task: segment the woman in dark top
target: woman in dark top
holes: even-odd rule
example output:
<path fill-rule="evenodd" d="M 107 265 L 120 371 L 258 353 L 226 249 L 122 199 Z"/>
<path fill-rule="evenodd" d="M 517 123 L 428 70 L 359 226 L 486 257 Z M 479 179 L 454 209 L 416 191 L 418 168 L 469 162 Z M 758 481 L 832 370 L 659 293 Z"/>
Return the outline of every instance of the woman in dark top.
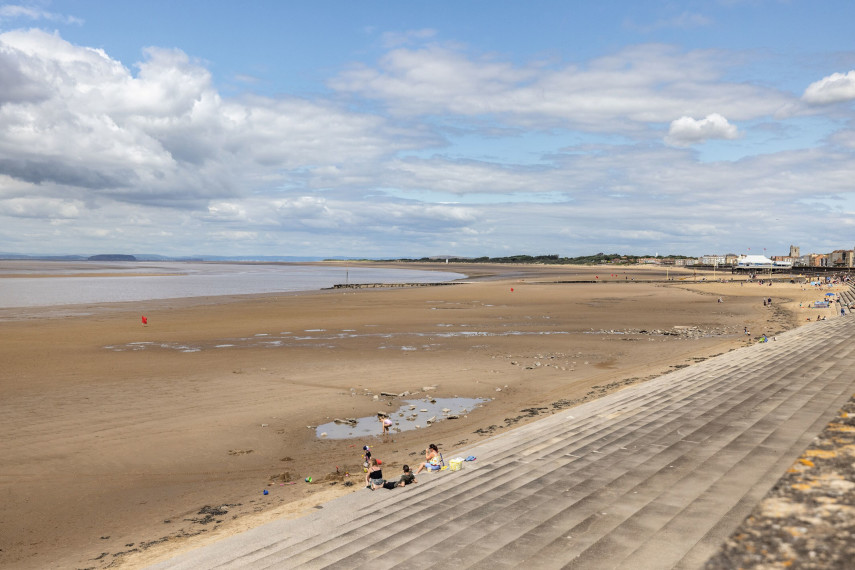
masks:
<path fill-rule="evenodd" d="M 381 467 L 377 464 L 377 459 L 372 457 L 369 463 L 369 467 L 366 476 L 366 485 L 373 490 L 374 487 L 379 487 L 383 485 L 385 481 L 383 478 Z"/>

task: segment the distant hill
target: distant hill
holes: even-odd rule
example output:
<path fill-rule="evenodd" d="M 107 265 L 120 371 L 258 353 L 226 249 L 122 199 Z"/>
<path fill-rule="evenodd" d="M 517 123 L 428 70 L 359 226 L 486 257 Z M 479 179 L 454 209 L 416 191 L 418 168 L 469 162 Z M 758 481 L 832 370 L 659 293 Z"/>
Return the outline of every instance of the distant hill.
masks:
<path fill-rule="evenodd" d="M 137 261 L 136 257 L 132 255 L 120 254 L 100 254 L 98 255 L 94 255 L 87 258 L 88 261 L 126 261 L 124 262 L 133 261 Z"/>
<path fill-rule="evenodd" d="M 124 254 L 105 254 L 91 255 L 59 254 L 55 255 L 33 254 L 23 254 L 12 252 L 0 252 L 0 259 L 5 260 L 70 261 L 123 261 L 156 262 L 162 261 L 197 262 L 211 261 L 216 262 L 259 262 L 263 263 L 286 262 L 312 262 L 321 261 L 326 258 L 319 256 L 231 256 L 195 255 L 174 257 L 155 254 L 140 253 L 132 255 Z M 345 260 L 350 258 L 340 257 L 335 259 Z"/>

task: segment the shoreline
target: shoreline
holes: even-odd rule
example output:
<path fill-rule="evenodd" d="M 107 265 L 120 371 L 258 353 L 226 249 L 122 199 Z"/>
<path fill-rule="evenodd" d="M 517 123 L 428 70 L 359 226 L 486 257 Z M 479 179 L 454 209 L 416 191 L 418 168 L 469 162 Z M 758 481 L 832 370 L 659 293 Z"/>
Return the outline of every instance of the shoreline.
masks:
<path fill-rule="evenodd" d="M 818 311 L 798 307 L 817 293 L 779 282 L 771 288 L 735 283 L 619 281 L 565 285 L 557 279 L 593 277 L 601 268 L 512 267 L 507 273 L 488 276 L 492 268 L 477 268 L 482 274 L 467 286 L 316 291 L 231 298 L 162 300 L 146 328 L 139 326 L 136 303 L 94 311 L 92 315 L 7 321 L 0 332 L 7 369 L 2 376 L 3 428 L 11 435 L 0 451 L 10 460 L 0 479 L 6 500 L 0 519 L 20 521 L 14 530 L 5 522 L 0 562 L 27 569 L 48 565 L 135 568 L 280 516 L 297 516 L 338 495 L 358 489 L 361 440 L 319 441 L 310 428 L 336 417 L 360 417 L 398 406 L 400 398 L 381 397 L 379 392 L 416 394 L 435 384 L 434 397 L 492 397 L 491 402 L 459 419 L 369 442 L 391 470 L 416 459 L 427 442 L 437 442 L 445 454 L 515 426 L 752 342 L 741 331 L 750 322 L 753 337 L 793 328 Z M 760 306 L 761 294 L 776 297 L 772 308 Z M 143 348 L 115 352 L 104 347 L 124 345 Z M 182 352 L 172 346 L 192 346 L 196 352 Z M 631 273 L 656 277 L 640 268 Z"/>
<path fill-rule="evenodd" d="M 61 307 L 68 313 L 71 307 L 96 306 L 100 309 L 118 303 L 147 303 L 159 300 L 171 301 L 190 298 L 280 294 L 322 290 L 336 287 L 338 283 L 370 283 L 387 282 L 390 287 L 400 283 L 449 282 L 467 278 L 464 274 L 437 270 L 427 271 L 404 267 L 361 266 L 357 267 L 322 264 L 292 263 L 174 263 L 166 262 L 137 265 L 103 264 L 84 269 L 79 264 L 43 262 L 16 262 L 0 260 L 0 309 L 11 315 L 18 309 L 47 308 L 55 312 Z"/>

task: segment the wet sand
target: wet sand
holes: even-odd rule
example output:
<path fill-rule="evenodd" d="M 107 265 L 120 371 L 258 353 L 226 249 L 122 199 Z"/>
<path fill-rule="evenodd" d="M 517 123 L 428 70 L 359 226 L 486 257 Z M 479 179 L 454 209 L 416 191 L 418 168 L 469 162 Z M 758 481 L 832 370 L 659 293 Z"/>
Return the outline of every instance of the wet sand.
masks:
<path fill-rule="evenodd" d="M 771 286 L 703 281 L 687 272 L 654 270 L 641 268 L 428 265 L 424 267 L 464 273 L 480 278 L 454 286 L 322 291 L 309 293 L 170 300 L 83 307 L 0 311 L 0 434 L 0 567 L 134 568 L 281 516 L 297 516 L 340 494 L 362 491 L 361 447 L 368 443 L 393 473 L 404 463 L 416 465 L 427 443 L 437 443 L 446 457 L 493 434 L 754 341 L 762 333 L 772 336 L 819 314 L 834 318 L 834 309 L 817 310 L 798 307 L 824 294 L 782 281 Z M 456 419 L 384 437 L 374 437 L 338 440 L 316 438 L 315 427 L 336 418 L 353 418 L 397 410 L 405 399 L 425 397 L 489 398 L 491 402 Z"/>

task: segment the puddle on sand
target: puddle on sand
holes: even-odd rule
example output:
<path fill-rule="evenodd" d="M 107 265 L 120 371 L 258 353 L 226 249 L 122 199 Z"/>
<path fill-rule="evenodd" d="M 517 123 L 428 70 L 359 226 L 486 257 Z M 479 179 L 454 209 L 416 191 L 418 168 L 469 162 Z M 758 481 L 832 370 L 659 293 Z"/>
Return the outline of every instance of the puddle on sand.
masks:
<path fill-rule="evenodd" d="M 423 429 L 428 425 L 426 420 L 433 419 L 431 423 L 447 420 L 448 415 L 463 415 L 490 400 L 482 398 L 424 398 L 426 399 L 409 400 L 397 410 L 389 413 L 389 417 L 392 421 L 391 433 L 412 430 L 419 426 Z M 316 427 L 316 436 L 328 439 L 344 439 L 369 436 L 377 436 L 382 435 L 382 428 L 377 415 L 357 418 L 355 424 L 342 424 L 331 422 Z"/>

